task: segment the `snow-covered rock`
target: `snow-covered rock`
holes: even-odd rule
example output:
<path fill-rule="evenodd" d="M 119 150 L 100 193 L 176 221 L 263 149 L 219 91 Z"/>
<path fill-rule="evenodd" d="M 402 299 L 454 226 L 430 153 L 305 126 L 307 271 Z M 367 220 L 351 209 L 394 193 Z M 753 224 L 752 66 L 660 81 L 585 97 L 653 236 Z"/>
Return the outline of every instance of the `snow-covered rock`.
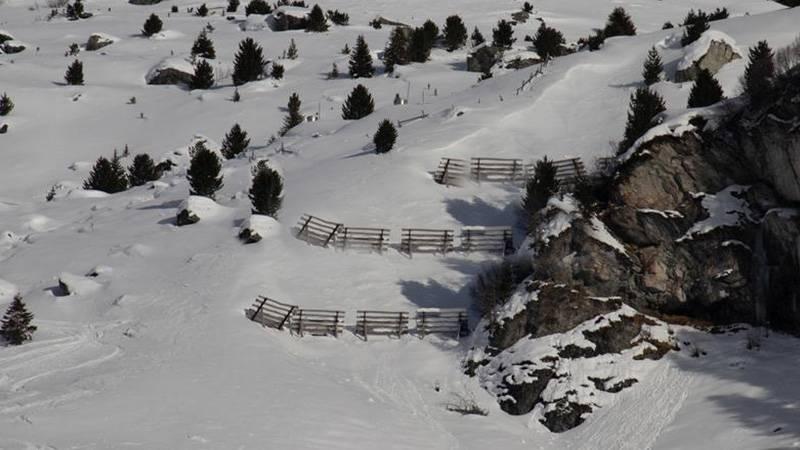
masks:
<path fill-rule="evenodd" d="M 189 60 L 181 58 L 166 58 L 149 70 L 145 77 L 147 84 L 156 85 L 165 85 L 190 84 L 194 73 L 194 68 Z"/>
<path fill-rule="evenodd" d="M 678 63 L 675 78 L 675 82 L 684 82 L 694 80 L 700 70 L 707 69 L 714 75 L 727 63 L 741 58 L 742 53 L 733 38 L 723 32 L 715 30 L 708 30 L 702 34 L 698 40 L 684 48 L 684 54 Z"/>
<path fill-rule="evenodd" d="M 276 234 L 279 229 L 279 223 L 274 218 L 264 215 L 253 214 L 243 223 L 238 237 L 245 243 L 255 243 L 265 238 Z"/>
<path fill-rule="evenodd" d="M 88 39 L 85 47 L 87 51 L 94 51 L 102 48 L 112 44 L 118 41 L 119 39 L 113 36 L 103 33 L 92 33 Z"/>
<path fill-rule="evenodd" d="M 19 53 L 23 51 L 27 48 L 27 44 L 17 40 L 7 40 L 2 43 L 2 51 L 7 54 L 12 54 Z"/>
<path fill-rule="evenodd" d="M 64 295 L 85 295 L 93 293 L 101 289 L 103 285 L 89 278 L 65 272 L 62 272 L 58 277 L 59 288 Z"/>
<path fill-rule="evenodd" d="M 209 198 L 201 196 L 190 196 L 179 205 L 177 217 L 177 225 L 180 226 L 194 224 L 202 220 L 211 218 L 217 215 L 221 207 L 213 200 Z"/>

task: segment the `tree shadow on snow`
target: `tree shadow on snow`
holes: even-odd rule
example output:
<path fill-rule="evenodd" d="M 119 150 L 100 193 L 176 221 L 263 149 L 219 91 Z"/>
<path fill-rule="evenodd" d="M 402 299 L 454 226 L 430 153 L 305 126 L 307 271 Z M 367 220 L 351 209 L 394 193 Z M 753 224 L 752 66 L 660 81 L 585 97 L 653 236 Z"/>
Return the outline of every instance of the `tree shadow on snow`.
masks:
<path fill-rule="evenodd" d="M 464 308 L 469 309 L 471 305 L 470 289 L 471 283 L 463 283 L 459 289 L 453 289 L 432 278 L 423 281 L 411 280 L 402 280 L 398 282 L 401 288 L 401 294 L 420 308 Z M 444 261 L 446 266 L 464 274 L 473 277 L 482 271 L 483 263 L 455 258 L 448 258 Z"/>
<path fill-rule="evenodd" d="M 478 197 L 473 197 L 471 201 L 460 199 L 445 199 L 446 212 L 463 225 L 470 226 L 513 226 L 517 220 L 517 206 L 515 202 L 509 202 L 502 207 L 495 206 Z"/>

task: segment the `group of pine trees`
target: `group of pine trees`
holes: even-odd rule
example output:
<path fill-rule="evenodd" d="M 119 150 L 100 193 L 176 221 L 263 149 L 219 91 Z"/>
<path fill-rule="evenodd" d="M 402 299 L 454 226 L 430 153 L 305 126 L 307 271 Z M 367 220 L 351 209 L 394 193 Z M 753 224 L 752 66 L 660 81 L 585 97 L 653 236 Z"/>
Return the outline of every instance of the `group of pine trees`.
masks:
<path fill-rule="evenodd" d="M 135 156 L 132 165 L 128 167 L 127 173 L 123 167 L 119 156 L 115 152 L 111 160 L 101 156 L 95 163 L 88 177 L 83 184 L 84 189 L 97 190 L 112 194 L 127 190 L 131 186 L 140 186 L 152 181 L 158 180 L 161 176 L 163 169 L 155 164 L 152 158 L 146 154 L 139 154 Z"/>
<path fill-rule="evenodd" d="M 422 26 L 411 29 L 406 27 L 396 27 L 390 35 L 389 41 L 386 46 L 383 59 L 386 73 L 392 73 L 396 66 L 408 64 L 412 62 L 424 63 L 429 59 L 431 51 L 439 39 L 440 31 L 437 25 L 432 20 L 427 20 Z M 458 16 L 451 16 L 448 20 L 451 26 L 445 30 L 451 34 L 445 37 L 448 49 L 455 49 L 463 45 L 465 38 L 459 37 L 458 23 L 463 24 Z M 466 34 L 465 28 L 462 34 Z"/>

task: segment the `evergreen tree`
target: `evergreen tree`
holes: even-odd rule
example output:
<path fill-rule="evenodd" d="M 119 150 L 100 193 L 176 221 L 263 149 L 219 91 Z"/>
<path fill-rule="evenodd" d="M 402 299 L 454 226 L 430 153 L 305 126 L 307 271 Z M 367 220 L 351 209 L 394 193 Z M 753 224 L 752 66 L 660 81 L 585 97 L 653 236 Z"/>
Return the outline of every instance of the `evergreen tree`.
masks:
<path fill-rule="evenodd" d="M 686 46 L 696 41 L 705 31 L 709 29 L 709 22 L 707 14 L 699 10 L 696 14 L 694 10 L 690 10 L 685 19 L 683 24 L 685 28 L 681 43 L 682 46 Z"/>
<path fill-rule="evenodd" d="M 333 63 L 332 64 L 332 68 L 330 72 L 328 73 L 327 78 L 330 79 L 336 79 L 339 77 L 339 73 L 338 68 L 335 62 Z"/>
<path fill-rule="evenodd" d="M 271 69 L 271 75 L 273 79 L 279 80 L 283 78 L 285 71 L 285 70 L 284 66 L 276 63 L 273 63 Z"/>
<path fill-rule="evenodd" d="M 391 31 L 389 42 L 384 52 L 383 58 L 385 66 L 385 71 L 388 73 L 392 73 L 396 65 L 403 65 L 408 64 L 409 60 L 408 49 L 408 41 L 406 35 L 406 30 L 400 27 L 396 27 Z"/>
<path fill-rule="evenodd" d="M 230 13 L 232 13 L 236 12 L 240 4 L 240 0 L 228 0 L 228 5 L 226 11 Z"/>
<path fill-rule="evenodd" d="M 389 152 L 394 147 L 398 132 L 390 120 L 383 120 L 379 125 L 378 129 L 374 136 L 373 141 L 376 152 L 380 154 Z"/>
<path fill-rule="evenodd" d="M 352 78 L 371 78 L 373 75 L 375 70 L 373 66 L 372 56 L 363 35 L 359 35 L 357 39 L 356 45 L 351 55 L 349 66 L 349 73 Z"/>
<path fill-rule="evenodd" d="M 346 120 L 358 120 L 370 114 L 374 111 L 374 101 L 371 95 L 365 86 L 358 84 L 353 90 L 344 103 L 342 109 L 342 118 Z"/>
<path fill-rule="evenodd" d="M 190 184 L 190 195 L 203 196 L 214 199 L 215 193 L 223 187 L 223 177 L 220 175 L 221 167 L 220 159 L 216 154 L 206 147 L 204 141 L 199 141 L 189 150 L 192 156 L 189 168 L 187 172 L 187 178 Z"/>
<path fill-rule="evenodd" d="M 248 37 L 240 42 L 239 46 L 239 50 L 234 59 L 234 71 L 232 76 L 234 84 L 238 86 L 248 82 L 257 80 L 263 75 L 265 62 L 262 48 L 253 39 Z"/>
<path fill-rule="evenodd" d="M 316 3 L 310 12 L 307 27 L 307 31 L 318 32 L 324 32 L 328 30 L 329 26 L 323 10 Z"/>
<path fill-rule="evenodd" d="M 129 182 L 131 186 L 140 186 L 145 184 L 148 182 L 158 180 L 160 177 L 160 172 L 157 168 L 152 158 L 147 154 L 138 154 L 134 157 L 133 164 L 128 169 L 129 177 Z"/>
<path fill-rule="evenodd" d="M 749 49 L 749 61 L 744 74 L 742 83 L 744 92 L 749 96 L 751 103 L 759 105 L 769 99 L 772 86 L 776 71 L 774 60 L 774 54 L 767 41 L 761 41 Z M 0 108 L 0 115 L 2 115 L 2 108 Z M 0 105 L 2 105 L 2 100 L 0 100 Z"/>
<path fill-rule="evenodd" d="M 722 88 L 711 72 L 706 69 L 701 69 L 697 76 L 692 87 L 688 101 L 688 107 L 693 108 L 709 106 L 722 100 L 724 97 Z"/>
<path fill-rule="evenodd" d="M 617 36 L 632 36 L 636 34 L 636 28 L 632 20 L 623 7 L 617 7 L 609 14 L 606 25 L 604 29 L 604 34 L 606 38 Z"/>
<path fill-rule="evenodd" d="M 644 78 L 645 84 L 649 86 L 658 82 L 663 71 L 662 61 L 658 52 L 654 46 L 649 51 L 643 67 L 642 77 Z"/>
<path fill-rule="evenodd" d="M 282 204 L 283 182 L 282 178 L 278 172 L 266 165 L 265 161 L 260 161 L 254 169 L 251 187 L 249 191 L 249 196 L 252 206 L 252 213 L 270 216 L 274 218 L 277 216 Z"/>
<path fill-rule="evenodd" d="M 76 59 L 68 68 L 65 74 L 65 79 L 68 85 L 84 85 L 83 68 L 83 63 Z"/>
<path fill-rule="evenodd" d="M 13 110 L 15 105 L 9 96 L 4 92 L 2 96 L 0 96 L 0 116 L 5 116 L 9 114 Z"/>
<path fill-rule="evenodd" d="M 515 40 L 513 37 L 514 32 L 511 23 L 502 18 L 497 24 L 497 28 L 493 28 L 493 39 L 492 46 L 503 49 L 510 49 Z"/>
<path fill-rule="evenodd" d="M 290 40 L 290 44 L 287 50 L 287 51 L 286 55 L 288 59 L 293 60 L 297 58 L 298 56 L 298 50 L 295 42 L 293 38 L 291 39 Z"/>
<path fill-rule="evenodd" d="M 409 48 L 409 59 L 414 62 L 423 63 L 427 61 L 430 55 L 431 47 L 425 31 L 422 27 L 418 27 L 411 32 L 411 36 L 408 48 Z"/>
<path fill-rule="evenodd" d="M 562 54 L 562 48 L 565 43 L 565 40 L 561 32 L 542 23 L 538 29 L 536 34 L 533 39 L 533 45 L 540 58 L 547 60 Z"/>
<path fill-rule="evenodd" d="M 238 88 L 235 88 L 234 93 L 232 97 L 232 101 L 235 102 L 239 102 L 241 99 L 240 92 L 239 94 Z"/>
<path fill-rule="evenodd" d="M 647 132 L 651 127 L 656 116 L 666 110 L 663 98 L 658 94 L 652 91 L 648 88 L 638 88 L 631 96 L 630 104 L 624 136 L 624 138 L 619 147 L 619 152 L 623 152 L 629 148 L 633 143 Z"/>
<path fill-rule="evenodd" d="M 90 173 L 88 178 L 84 181 L 83 187 L 86 189 L 97 190 L 111 194 L 125 191 L 128 187 L 128 177 L 115 152 L 114 156 L 110 161 L 104 157 L 98 158 Z"/>
<path fill-rule="evenodd" d="M 227 159 L 233 159 L 246 150 L 249 145 L 250 141 L 246 132 L 242 130 L 238 123 L 231 128 L 230 132 L 225 135 L 223 140 L 220 152 Z"/>
<path fill-rule="evenodd" d="M 252 0 L 245 6 L 245 14 L 249 16 L 249 15 L 253 14 L 264 15 L 271 14 L 272 10 L 271 6 L 264 0 Z"/>
<path fill-rule="evenodd" d="M 424 34 L 427 46 L 432 49 L 438 39 L 439 35 L 439 28 L 432 20 L 428 19 L 424 23 L 422 27 Z"/>
<path fill-rule="evenodd" d="M 143 26 L 142 33 L 145 36 L 149 37 L 161 31 L 163 26 L 163 22 L 161 20 L 157 15 L 153 13 L 148 18 L 145 22 Z"/>
<path fill-rule="evenodd" d="M 21 295 L 17 294 L 12 302 L 6 311 L 0 324 L 0 334 L 10 345 L 19 345 L 25 342 L 32 339 L 32 334 L 36 331 L 37 327 L 31 324 L 34 316 L 27 309 L 22 299 Z"/>
<path fill-rule="evenodd" d="M 215 51 L 213 43 L 207 34 L 207 30 L 203 30 L 198 36 L 194 42 L 191 51 L 192 58 L 199 56 L 208 59 L 215 59 Z"/>
<path fill-rule="evenodd" d="M 472 43 L 472 46 L 477 46 L 484 43 L 485 39 L 479 30 L 476 25 L 470 38 Z"/>
<path fill-rule="evenodd" d="M 209 89 L 213 86 L 215 81 L 213 68 L 205 59 L 201 59 L 194 65 L 194 73 L 192 77 L 190 85 L 191 89 Z"/>
<path fill-rule="evenodd" d="M 443 31 L 444 35 L 444 39 L 446 43 L 448 51 L 453 51 L 461 47 L 466 43 L 467 35 L 467 30 L 461 18 L 457 15 L 452 15 L 447 18 Z"/>
<path fill-rule="evenodd" d="M 285 135 L 290 129 L 304 122 L 305 118 L 300 112 L 301 105 L 301 101 L 297 93 L 293 93 L 290 97 L 287 107 L 288 111 L 288 115 L 285 117 L 283 126 L 280 133 L 281 135 Z"/>
<path fill-rule="evenodd" d="M 528 225 L 530 231 L 532 231 L 532 220 L 537 212 L 546 206 L 549 198 L 557 192 L 560 184 L 556 178 L 556 168 L 552 161 L 545 157 L 541 160 L 538 160 L 534 167 L 534 175 L 526 183 L 526 191 L 522 200 L 522 205 L 525 221 Z"/>
<path fill-rule="evenodd" d="M 205 17 L 207 16 L 209 11 L 208 8 L 204 2 L 196 11 L 196 15 L 200 17 Z"/>

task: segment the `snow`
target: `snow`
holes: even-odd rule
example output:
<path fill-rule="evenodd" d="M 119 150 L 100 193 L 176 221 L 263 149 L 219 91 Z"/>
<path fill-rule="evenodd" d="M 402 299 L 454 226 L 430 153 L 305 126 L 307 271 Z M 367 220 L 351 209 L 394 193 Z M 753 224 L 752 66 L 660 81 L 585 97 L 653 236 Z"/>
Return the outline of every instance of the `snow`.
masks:
<path fill-rule="evenodd" d="M 64 286 L 68 295 L 83 296 L 94 293 L 102 288 L 102 285 L 91 279 L 65 272 L 62 272 L 58 277 L 59 284 Z"/>
<path fill-rule="evenodd" d="M 257 234 L 263 239 L 269 238 L 277 235 L 280 231 L 280 225 L 274 218 L 263 215 L 253 214 L 242 224 L 242 229 L 248 229 Z"/>
<path fill-rule="evenodd" d="M 602 221 L 596 217 L 591 217 L 590 223 L 588 231 L 589 236 L 598 241 L 607 245 L 623 255 L 628 256 L 628 254 L 625 248 L 610 232 Z"/>
<path fill-rule="evenodd" d="M 608 154 L 608 143 L 622 136 L 629 95 L 641 83 L 641 64 L 648 50 L 676 31 L 660 31 L 663 21 L 679 22 L 690 8 L 709 10 L 721 5 L 712 0 L 677 0 L 666 2 L 540 0 L 536 13 L 572 41 L 602 26 L 613 6 L 625 6 L 638 27 L 639 36 L 611 39 L 600 52 L 582 52 L 552 61 L 544 74 L 528 82 L 536 66 L 477 82 L 478 74 L 463 71 L 467 50 L 434 50 L 430 62 L 399 67 L 399 78 L 382 76 L 361 80 L 375 96 L 376 113 L 352 123 L 340 118 L 341 103 L 357 82 L 345 77 L 348 57 L 338 52 L 363 33 L 373 53 L 384 46 L 392 27 L 375 30 L 367 25 L 377 15 L 419 26 L 428 16 L 441 26 L 448 15 L 460 13 L 470 31 L 477 25 L 487 38 L 498 20 L 519 9 L 521 2 L 343 0 L 334 7 L 350 14 L 352 24 L 323 33 L 270 32 L 262 15 L 246 19 L 262 26 L 248 31 L 216 14 L 202 19 L 185 13 L 189 0 L 141 6 L 108 0 L 85 2 L 92 19 L 46 21 L 49 9 L 26 0 L 5 0 L 1 27 L 42 49 L 0 56 L 0 85 L 15 101 L 9 132 L 0 138 L 0 277 L 20 290 L 39 327 L 32 342 L 18 347 L 0 347 L 0 448 L 199 448 L 373 449 L 688 448 L 702 444 L 717 449 L 781 448 L 797 445 L 796 418 L 797 387 L 784 381 L 798 374 L 798 341 L 774 333 L 760 352 L 743 353 L 743 337 L 679 331 L 681 339 L 701 342 L 709 357 L 694 359 L 685 352 L 642 365 L 639 384 L 607 398 L 583 426 L 562 435 L 552 435 L 531 416 L 509 417 L 475 379 L 464 376 L 461 364 L 471 342 L 431 337 L 371 338 L 367 343 L 347 332 L 338 339 L 290 336 L 248 321 L 241 312 L 258 294 L 310 308 L 345 309 L 349 325 L 358 309 L 415 311 L 421 308 L 469 308 L 469 284 L 491 254 L 413 255 L 363 253 L 317 248 L 296 239 L 290 230 L 303 212 L 360 226 L 451 228 L 516 225 L 520 189 L 506 184 L 470 183 L 459 189 L 434 184 L 429 175 L 441 157 L 582 158 L 586 162 Z M 187 197 L 188 144 L 201 134 L 213 150 L 235 122 L 252 138 L 248 156 L 224 161 L 225 179 L 211 219 L 192 226 L 174 227 L 176 210 Z M 178 164 L 156 183 L 113 195 L 80 189 L 91 167 L 70 163 L 108 157 L 128 144 L 132 155 L 148 153 L 158 162 L 163 155 Z M 734 0 L 726 5 L 735 17 L 714 24 L 745 48 L 765 38 L 776 49 L 795 39 L 800 13 L 766 0 Z M 285 178 L 285 199 L 275 231 L 256 245 L 243 245 L 235 236 L 249 216 L 250 156 L 271 161 Z M 143 76 L 162 61 L 172 60 L 185 69 L 193 40 L 208 22 L 214 26 L 216 87 L 202 92 L 145 84 Z M 294 37 L 301 55 L 279 84 L 266 80 L 240 86 L 241 102 L 232 102 L 231 64 L 239 41 L 249 35 L 262 45 L 267 59 L 276 59 Z M 123 37 L 106 52 L 80 52 L 87 84 L 63 87 L 65 48 L 97 31 Z M 365 151 L 380 120 L 402 120 L 423 111 L 430 115 L 400 129 L 396 151 L 378 156 Z M 72 276 L 101 285 L 74 297 L 53 297 L 57 273 L 87 274 L 100 265 L 114 268 L 94 278 Z M 282 124 L 287 100 L 296 91 L 306 111 L 320 111 L 320 120 L 300 126 L 268 145 Z M 453 392 L 472 392 L 488 417 L 460 417 L 442 406 Z M 689 88 L 663 81 L 654 86 L 666 99 L 669 117 L 683 115 Z M 735 96 L 745 60 L 726 65 L 717 76 L 729 97 Z M 168 31 L 151 40 L 139 36 L 142 23 L 151 12 L 159 13 Z M 540 23 L 531 19 L 515 28 L 518 48 Z M 557 235 L 569 226 L 575 204 L 561 204 L 562 221 L 552 231 Z M 661 57 L 673 67 L 683 55 L 680 49 L 664 48 Z M 605 364 L 600 369 L 625 377 L 628 367 Z M 51 219 L 39 232 L 30 226 L 35 215 Z M 337 80 L 324 80 L 334 61 L 343 75 Z M 531 341 L 531 352 L 553 352 L 540 341 Z M 407 105 L 392 106 L 394 96 L 408 93 Z M 53 185 L 59 186 L 54 202 L 44 198 Z M 172 3 L 182 12 L 166 16 Z"/>
<path fill-rule="evenodd" d="M 5 280 L 0 279 L 0 302 L 8 302 L 19 292 L 17 287 L 13 284 Z"/>
<path fill-rule="evenodd" d="M 292 6 L 281 6 L 274 11 L 274 15 L 282 14 L 291 17 L 302 19 L 307 17 L 310 12 L 308 8 Z"/>
<path fill-rule="evenodd" d="M 219 216 L 222 212 L 223 208 L 213 200 L 207 197 L 191 195 L 177 206 L 177 212 L 188 210 L 190 214 L 198 217 L 202 222 Z"/>
<path fill-rule="evenodd" d="M 732 48 L 733 52 L 741 56 L 744 53 L 737 47 L 736 42 L 731 36 L 719 30 L 709 29 L 702 34 L 696 41 L 684 48 L 684 55 L 677 64 L 677 69 L 681 71 L 689 68 L 706 55 L 712 42 L 718 42 L 727 44 Z"/>
<path fill-rule="evenodd" d="M 732 185 L 715 194 L 697 193 L 697 197 L 702 198 L 701 203 L 703 207 L 707 212 L 709 217 L 696 223 L 681 237 L 677 239 L 677 243 L 707 233 L 721 227 L 734 227 L 746 221 L 754 221 L 753 215 L 744 196 L 748 186 Z"/>
<path fill-rule="evenodd" d="M 571 195 L 565 195 L 563 196 L 554 196 L 549 199 L 545 210 L 545 214 L 553 214 L 550 219 L 542 225 L 538 234 L 544 244 L 548 243 L 550 239 L 558 237 L 572 226 L 572 222 L 578 217 L 579 213 L 577 202 Z"/>

